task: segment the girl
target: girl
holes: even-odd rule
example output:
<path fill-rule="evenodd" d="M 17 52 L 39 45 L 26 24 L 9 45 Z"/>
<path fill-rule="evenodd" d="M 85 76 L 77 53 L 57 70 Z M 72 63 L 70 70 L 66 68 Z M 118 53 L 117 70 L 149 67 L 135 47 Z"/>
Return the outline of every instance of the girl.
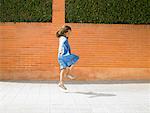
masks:
<path fill-rule="evenodd" d="M 71 79 L 72 79 L 76 78 L 72 75 L 69 75 L 69 74 L 73 67 L 76 62 L 78 61 L 79 57 L 76 55 L 71 53 L 71 49 L 69 44 L 68 39 L 70 35 L 71 31 L 71 27 L 66 25 L 67 26 L 63 26 L 61 29 L 57 31 L 56 35 L 59 39 L 59 43 L 58 56 L 58 60 L 60 67 L 60 80 L 58 86 L 63 89 L 66 90 L 68 89 L 64 86 L 63 77 L 67 77 Z"/>

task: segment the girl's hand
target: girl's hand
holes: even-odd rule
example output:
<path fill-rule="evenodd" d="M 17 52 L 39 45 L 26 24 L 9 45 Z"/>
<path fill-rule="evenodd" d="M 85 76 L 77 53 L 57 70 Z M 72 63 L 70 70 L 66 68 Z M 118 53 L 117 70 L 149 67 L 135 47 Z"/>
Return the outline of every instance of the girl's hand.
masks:
<path fill-rule="evenodd" d="M 62 56 L 62 52 L 58 53 Z"/>
<path fill-rule="evenodd" d="M 63 49 L 61 49 L 59 53 L 62 57 L 63 54 Z"/>

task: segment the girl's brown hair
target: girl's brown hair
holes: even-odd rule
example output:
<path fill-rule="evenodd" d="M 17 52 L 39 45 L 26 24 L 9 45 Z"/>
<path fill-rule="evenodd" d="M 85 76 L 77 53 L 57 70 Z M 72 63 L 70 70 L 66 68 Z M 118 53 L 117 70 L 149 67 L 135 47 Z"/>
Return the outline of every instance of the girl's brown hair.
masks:
<path fill-rule="evenodd" d="M 70 30 L 71 32 L 71 27 L 67 25 L 64 26 L 56 32 L 56 37 L 59 38 L 61 36 L 66 36 L 65 33 L 66 33 Z"/>

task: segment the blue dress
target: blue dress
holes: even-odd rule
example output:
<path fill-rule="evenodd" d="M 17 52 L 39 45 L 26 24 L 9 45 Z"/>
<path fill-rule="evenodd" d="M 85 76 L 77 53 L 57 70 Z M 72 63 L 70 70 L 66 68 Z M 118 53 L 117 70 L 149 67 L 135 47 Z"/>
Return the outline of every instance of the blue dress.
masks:
<path fill-rule="evenodd" d="M 61 36 L 59 39 L 59 43 L 58 56 L 58 60 L 60 67 L 60 69 L 65 69 L 63 68 L 69 67 L 77 62 L 79 58 L 80 57 L 74 54 L 71 54 L 71 52 L 70 45 L 69 45 L 67 37 Z"/>

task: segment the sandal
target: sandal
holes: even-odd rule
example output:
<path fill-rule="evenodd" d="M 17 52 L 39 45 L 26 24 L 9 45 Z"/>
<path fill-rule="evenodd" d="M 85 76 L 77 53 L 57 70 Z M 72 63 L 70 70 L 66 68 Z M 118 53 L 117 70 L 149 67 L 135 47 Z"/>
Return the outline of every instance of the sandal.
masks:
<path fill-rule="evenodd" d="M 67 89 L 64 85 L 63 83 L 59 83 L 58 86 L 64 90 L 68 90 Z"/>
<path fill-rule="evenodd" d="M 76 77 L 77 76 L 71 75 L 66 75 L 66 77 L 72 80 L 74 80 Z"/>

